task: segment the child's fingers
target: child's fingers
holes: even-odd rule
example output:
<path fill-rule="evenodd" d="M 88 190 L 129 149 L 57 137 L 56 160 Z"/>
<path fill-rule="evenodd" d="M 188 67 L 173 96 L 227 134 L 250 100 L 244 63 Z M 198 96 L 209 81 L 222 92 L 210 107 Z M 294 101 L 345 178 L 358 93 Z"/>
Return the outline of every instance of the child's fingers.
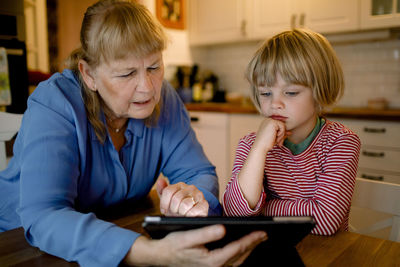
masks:
<path fill-rule="evenodd" d="M 278 127 L 276 135 L 276 143 L 280 146 L 282 146 L 284 141 L 286 137 L 286 128 L 284 123 L 278 123 L 277 125 Z"/>

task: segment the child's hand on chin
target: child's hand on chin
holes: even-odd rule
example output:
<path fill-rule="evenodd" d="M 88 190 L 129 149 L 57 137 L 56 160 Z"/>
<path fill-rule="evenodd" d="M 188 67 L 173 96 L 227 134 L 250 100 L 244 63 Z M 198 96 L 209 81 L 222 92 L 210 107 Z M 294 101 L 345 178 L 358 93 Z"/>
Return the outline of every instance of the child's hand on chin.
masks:
<path fill-rule="evenodd" d="M 256 138 L 255 143 L 256 146 L 261 147 L 267 152 L 271 150 L 275 145 L 282 146 L 285 139 L 291 133 L 286 130 L 286 126 L 284 122 L 276 120 L 269 118 L 265 118 L 262 122 L 259 127 Z"/>

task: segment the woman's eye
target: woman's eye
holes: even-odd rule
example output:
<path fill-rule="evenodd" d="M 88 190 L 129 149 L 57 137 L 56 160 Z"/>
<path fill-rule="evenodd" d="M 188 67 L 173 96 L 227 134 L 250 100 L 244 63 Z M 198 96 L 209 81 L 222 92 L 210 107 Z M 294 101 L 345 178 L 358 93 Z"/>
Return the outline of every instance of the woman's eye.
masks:
<path fill-rule="evenodd" d="M 135 71 L 132 71 L 126 74 L 119 75 L 119 77 L 124 78 L 131 76 L 135 74 Z"/>
<path fill-rule="evenodd" d="M 159 69 L 159 66 L 151 66 L 153 67 L 149 67 L 148 70 L 151 71 L 155 71 Z"/>

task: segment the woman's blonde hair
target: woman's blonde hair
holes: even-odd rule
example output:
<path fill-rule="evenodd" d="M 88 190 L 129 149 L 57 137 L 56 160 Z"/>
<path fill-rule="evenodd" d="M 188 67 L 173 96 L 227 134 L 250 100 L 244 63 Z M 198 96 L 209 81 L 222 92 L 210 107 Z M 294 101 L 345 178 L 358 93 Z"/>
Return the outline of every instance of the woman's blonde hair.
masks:
<path fill-rule="evenodd" d="M 344 80 L 342 68 L 334 51 L 327 39 L 318 33 L 305 29 L 295 29 L 283 32 L 274 36 L 268 40 L 257 50 L 252 59 L 247 66 L 246 77 L 251 86 L 252 95 L 253 101 L 258 110 L 261 111 L 258 89 L 261 86 L 273 86 L 276 82 L 276 77 L 278 73 L 281 75 L 282 79 L 288 83 L 303 85 L 312 89 L 314 98 L 319 112 L 325 107 L 335 103 L 342 96 L 344 88 Z"/>
<path fill-rule="evenodd" d="M 82 59 L 93 68 L 97 67 L 100 63 L 115 60 L 122 59 L 130 54 L 134 54 L 139 57 L 143 57 L 156 52 L 163 51 L 166 47 L 167 39 L 161 25 L 156 21 L 145 7 L 139 3 L 120 0 L 102 0 L 89 7 L 86 11 L 81 27 L 80 38 L 81 45 L 77 50 L 73 51 L 67 60 L 67 67 L 71 69 L 77 76 L 82 88 L 82 94 L 88 118 L 90 122 L 93 126 L 97 137 L 103 144 L 106 136 L 106 127 L 101 120 L 101 110 L 104 110 L 104 103 L 97 91 L 93 91 L 88 88 L 78 68 L 78 62 Z M 152 115 L 146 119 L 146 125 L 154 124 L 158 118 L 160 107 L 157 105 Z"/>

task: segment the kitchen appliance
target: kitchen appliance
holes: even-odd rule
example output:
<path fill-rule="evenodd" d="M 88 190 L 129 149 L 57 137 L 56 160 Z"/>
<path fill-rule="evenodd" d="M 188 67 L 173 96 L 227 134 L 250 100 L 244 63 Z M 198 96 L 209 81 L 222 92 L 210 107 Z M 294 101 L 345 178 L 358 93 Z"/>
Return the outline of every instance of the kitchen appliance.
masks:
<path fill-rule="evenodd" d="M 24 0 L 3 0 L 0 9 L 0 47 L 5 47 L 7 55 L 9 79 L 11 94 L 11 105 L 6 106 L 6 111 L 12 113 L 24 113 L 27 106 L 26 102 L 29 95 L 29 87 L 26 49 L 25 40 Z"/>

